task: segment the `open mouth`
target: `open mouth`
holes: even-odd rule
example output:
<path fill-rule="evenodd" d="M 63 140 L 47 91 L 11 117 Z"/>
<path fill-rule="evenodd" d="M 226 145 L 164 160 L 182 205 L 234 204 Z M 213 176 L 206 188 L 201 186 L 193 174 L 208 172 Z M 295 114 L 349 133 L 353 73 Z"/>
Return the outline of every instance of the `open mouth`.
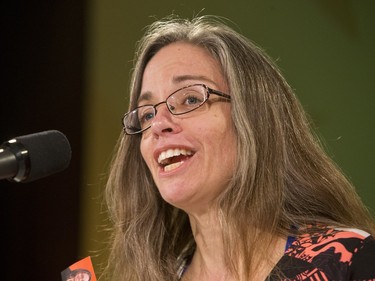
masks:
<path fill-rule="evenodd" d="M 177 168 L 178 167 L 183 164 L 183 162 L 189 158 L 193 155 L 193 152 L 189 150 L 177 148 L 173 149 L 169 149 L 166 151 L 164 151 L 159 155 L 158 160 L 159 165 L 162 167 L 164 172 L 170 171 Z"/>

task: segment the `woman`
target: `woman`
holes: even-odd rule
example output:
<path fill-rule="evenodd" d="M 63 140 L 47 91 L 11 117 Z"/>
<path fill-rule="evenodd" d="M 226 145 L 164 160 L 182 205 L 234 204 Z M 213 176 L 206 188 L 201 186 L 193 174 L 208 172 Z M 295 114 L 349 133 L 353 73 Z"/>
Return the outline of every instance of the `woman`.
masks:
<path fill-rule="evenodd" d="M 124 133 L 120 138 L 106 190 L 107 201 L 114 228 L 108 271 L 112 280 L 310 280 L 308 276 L 313 275 L 320 280 L 369 280 L 375 278 L 375 261 L 374 222 L 350 183 L 320 147 L 309 126 L 304 113 L 292 90 L 270 59 L 255 45 L 214 17 L 203 16 L 190 21 L 172 17 L 152 24 L 139 44 L 132 78 L 129 111 L 123 118 Z"/>

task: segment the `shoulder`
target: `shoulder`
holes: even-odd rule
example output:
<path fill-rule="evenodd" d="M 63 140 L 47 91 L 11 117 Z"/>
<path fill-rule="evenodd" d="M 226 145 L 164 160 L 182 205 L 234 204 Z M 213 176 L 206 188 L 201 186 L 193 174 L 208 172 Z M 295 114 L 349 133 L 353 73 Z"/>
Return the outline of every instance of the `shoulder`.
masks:
<path fill-rule="evenodd" d="M 287 272 L 291 280 L 301 280 L 297 276 L 306 276 L 306 274 L 313 273 L 319 277 L 323 278 L 328 278 L 328 280 L 342 280 L 346 279 L 359 280 L 366 280 L 375 279 L 375 241 L 373 236 L 363 230 L 357 229 L 343 228 L 315 227 L 307 233 L 296 237 L 292 244 L 288 247 L 280 264 L 283 272 Z"/>
<path fill-rule="evenodd" d="M 350 247 L 351 246 L 359 246 L 367 241 L 372 241 L 375 239 L 370 234 L 362 230 L 353 228 L 342 228 L 320 227 L 315 227 L 306 233 L 296 237 L 293 245 L 307 250 L 318 249 L 322 250 L 326 246 L 333 247 L 341 245 Z"/>
<path fill-rule="evenodd" d="M 375 248 L 375 241 L 373 236 L 363 230 L 351 228 L 341 228 L 319 227 L 308 233 L 297 236 L 290 247 L 286 250 L 286 254 L 298 257 L 302 254 L 306 258 L 311 260 L 319 256 L 324 253 L 323 257 L 329 257 L 338 259 L 341 262 L 348 262 L 352 261 L 354 255 L 358 254 L 364 247 L 369 250 Z M 330 253 L 332 255 L 326 255 Z"/>

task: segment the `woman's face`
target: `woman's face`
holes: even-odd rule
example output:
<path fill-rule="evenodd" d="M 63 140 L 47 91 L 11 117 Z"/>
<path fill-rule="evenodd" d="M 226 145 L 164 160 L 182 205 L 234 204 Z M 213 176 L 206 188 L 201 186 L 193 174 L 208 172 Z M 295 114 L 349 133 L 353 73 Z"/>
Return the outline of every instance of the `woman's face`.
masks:
<path fill-rule="evenodd" d="M 204 212 L 215 203 L 217 198 L 227 186 L 234 172 L 234 166 L 236 154 L 236 141 L 231 116 L 231 103 L 215 95 L 211 95 L 209 99 L 201 108 L 183 115 L 172 115 L 168 110 L 165 103 L 157 106 L 157 115 L 153 118 L 151 128 L 143 132 L 140 149 L 143 157 L 152 174 L 154 180 L 163 199 L 171 204 L 188 212 Z M 202 83 L 213 89 L 229 94 L 227 85 L 219 64 L 205 49 L 188 43 L 177 42 L 162 48 L 148 63 L 144 72 L 139 105 L 150 104 L 155 104 L 165 100 L 171 93 L 185 86 L 198 83 Z M 166 157 L 173 151 L 174 156 L 169 159 L 169 165 L 160 165 L 160 157 Z"/>

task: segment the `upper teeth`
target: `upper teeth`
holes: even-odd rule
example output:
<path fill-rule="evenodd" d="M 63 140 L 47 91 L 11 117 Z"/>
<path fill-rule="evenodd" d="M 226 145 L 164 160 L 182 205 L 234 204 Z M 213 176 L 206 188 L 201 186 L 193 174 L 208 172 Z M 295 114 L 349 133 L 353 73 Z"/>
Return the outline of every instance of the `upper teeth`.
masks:
<path fill-rule="evenodd" d="M 191 151 L 184 149 L 174 148 L 176 149 L 168 149 L 167 151 L 163 151 L 159 156 L 158 159 L 158 163 L 161 164 L 165 164 L 166 162 L 165 160 L 172 157 L 180 155 L 192 155 L 192 151 Z"/>

